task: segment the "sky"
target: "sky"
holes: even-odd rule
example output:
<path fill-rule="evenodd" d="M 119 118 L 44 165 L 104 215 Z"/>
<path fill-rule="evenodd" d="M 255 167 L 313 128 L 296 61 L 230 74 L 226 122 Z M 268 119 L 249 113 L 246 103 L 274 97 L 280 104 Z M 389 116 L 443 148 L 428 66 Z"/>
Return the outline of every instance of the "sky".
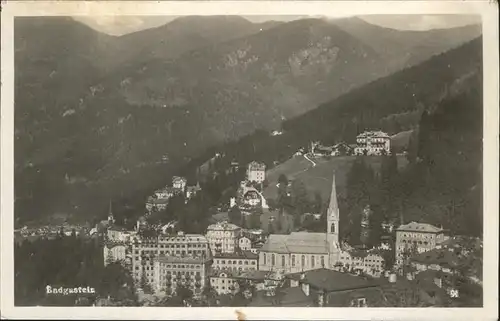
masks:
<path fill-rule="evenodd" d="M 480 16 L 468 15 L 373 15 L 359 17 L 370 23 L 384 27 L 402 30 L 423 30 L 449 28 L 473 24 L 479 24 L 481 20 Z M 113 35 L 121 35 L 163 25 L 177 18 L 177 16 L 81 16 L 72 18 L 86 24 L 96 30 Z M 262 22 L 270 20 L 284 21 L 288 21 L 306 18 L 305 16 L 279 16 L 268 15 L 264 16 L 242 16 L 253 22 Z"/>

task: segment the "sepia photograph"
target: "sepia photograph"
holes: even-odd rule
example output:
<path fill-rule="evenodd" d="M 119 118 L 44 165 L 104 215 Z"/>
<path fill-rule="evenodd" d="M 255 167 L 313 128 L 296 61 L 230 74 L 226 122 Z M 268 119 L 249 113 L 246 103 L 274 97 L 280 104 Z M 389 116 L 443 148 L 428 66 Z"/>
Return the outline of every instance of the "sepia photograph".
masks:
<path fill-rule="evenodd" d="M 2 28 L 2 62 L 2 99 L 2 296 L 7 318 L 23 315 L 18 308 L 60 308 L 59 316 L 72 317 L 74 311 L 100 311 L 100 316 L 119 317 L 95 307 L 230 308 L 223 318 L 246 320 L 255 308 L 418 308 L 416 315 L 428 318 L 441 309 L 468 308 L 483 320 L 497 319 L 498 312 L 483 309 L 498 306 L 498 248 L 498 25 L 498 5 L 487 1 L 452 11 L 391 13 L 390 3 L 379 3 L 376 12 L 336 9 L 335 4 L 301 12 L 289 3 L 275 4 L 257 14 L 239 1 L 239 10 L 224 10 L 229 6 L 193 5 L 189 12 L 165 1 L 140 13 L 141 2 L 117 12 L 96 1 L 96 10 L 69 1 L 58 11 L 45 5 L 35 14 L 14 14 L 12 10 Z M 334 313 L 299 309 L 318 318 L 333 318 Z M 211 312 L 192 312 L 190 318 L 215 319 Z M 139 313 L 121 313 L 119 318 L 145 318 Z M 344 316 L 354 318 L 358 310 L 346 310 Z M 270 319 L 295 316 L 277 313 Z M 486 51 L 493 64 L 486 65 Z"/>

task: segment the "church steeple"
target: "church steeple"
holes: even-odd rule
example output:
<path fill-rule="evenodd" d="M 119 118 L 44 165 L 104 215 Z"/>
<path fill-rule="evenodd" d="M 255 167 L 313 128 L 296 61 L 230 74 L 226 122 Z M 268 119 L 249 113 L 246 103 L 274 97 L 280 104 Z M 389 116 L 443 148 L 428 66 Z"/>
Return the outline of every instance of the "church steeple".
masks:
<path fill-rule="evenodd" d="M 337 199 L 336 185 L 335 172 L 333 175 L 331 193 L 328 210 L 327 211 L 327 237 L 329 246 L 338 246 L 339 242 L 339 211 Z"/>
<path fill-rule="evenodd" d="M 110 200 L 109 204 L 108 221 L 111 225 L 112 224 L 115 222 L 112 209 L 112 201 Z"/>

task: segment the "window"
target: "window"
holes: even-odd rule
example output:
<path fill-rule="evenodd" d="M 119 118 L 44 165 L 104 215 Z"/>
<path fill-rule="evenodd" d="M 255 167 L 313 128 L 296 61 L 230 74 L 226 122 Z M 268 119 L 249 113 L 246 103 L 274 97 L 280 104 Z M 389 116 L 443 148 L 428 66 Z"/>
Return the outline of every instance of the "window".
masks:
<path fill-rule="evenodd" d="M 292 267 L 295 267 L 295 255 L 292 255 Z"/>
<path fill-rule="evenodd" d="M 264 253 L 263 256 L 263 264 L 266 265 L 267 263 L 267 254 Z"/>
<path fill-rule="evenodd" d="M 281 266 L 284 267 L 285 265 L 285 257 L 286 256 L 282 255 L 281 260 Z"/>
<path fill-rule="evenodd" d="M 275 263 L 275 254 L 272 254 L 271 261 L 271 265 L 273 265 L 274 267 Z"/>
<path fill-rule="evenodd" d="M 305 265 L 305 255 L 302 255 L 301 258 L 301 266 L 304 267 Z"/>
<path fill-rule="evenodd" d="M 313 256 L 311 256 L 311 267 L 314 268 L 315 266 L 315 257 Z"/>

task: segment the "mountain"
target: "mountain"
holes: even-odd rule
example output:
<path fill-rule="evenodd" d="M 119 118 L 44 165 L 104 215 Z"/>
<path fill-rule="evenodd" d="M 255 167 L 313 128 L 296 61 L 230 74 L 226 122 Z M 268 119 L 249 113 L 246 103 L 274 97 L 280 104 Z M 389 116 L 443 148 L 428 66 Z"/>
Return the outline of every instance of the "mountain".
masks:
<path fill-rule="evenodd" d="M 321 161 L 313 168 L 308 161 L 300 156 L 292 157 L 298 149 L 318 140 L 328 144 L 344 141 L 353 143 L 358 132 L 370 129 L 387 130 L 397 140 L 409 140 L 407 164 L 401 169 L 393 187 L 394 193 L 390 195 L 391 217 L 398 220 L 400 215 L 406 223 L 415 220 L 444 226 L 456 234 L 482 235 L 482 131 L 483 111 L 482 88 L 482 39 L 480 37 L 455 49 L 434 57 L 426 62 L 373 82 L 325 104 L 310 112 L 285 122 L 282 135 L 272 136 L 269 132 L 261 131 L 220 147 L 216 151 L 226 157 L 218 162 L 223 167 L 235 160 L 242 164 L 258 159 L 267 163 L 271 175 L 266 194 L 273 195 L 272 189 L 279 174 L 303 180 L 312 192 L 326 188 L 329 178 L 321 171 L 336 169 L 341 191 L 350 167 L 356 157 L 339 157 Z M 387 122 L 389 118 L 397 122 L 402 118 L 405 124 L 396 126 Z M 373 158 L 365 157 L 364 162 L 373 162 Z M 389 130 L 398 127 L 399 132 Z"/>
<path fill-rule="evenodd" d="M 283 117 L 291 117 L 313 108 L 325 99 L 349 91 L 367 78 L 377 78 L 385 73 L 383 58 L 370 48 L 333 25 L 314 19 L 308 19 L 287 23 L 249 36 L 188 52 L 173 60 L 156 59 L 130 68 L 125 68 L 105 79 L 102 86 L 111 92 L 119 92 L 130 105 L 183 109 L 199 116 L 216 141 L 248 134 L 259 127 L 270 128 L 279 124 Z"/>
<path fill-rule="evenodd" d="M 311 109 L 324 101 L 360 86 L 387 73 L 386 59 L 369 46 L 332 24 L 321 20 L 310 19 L 285 23 L 256 24 L 259 32 L 230 40 L 215 37 L 218 42 L 185 52 L 178 51 L 169 58 L 150 58 L 143 62 L 132 56 L 112 71 L 102 68 L 106 55 L 115 54 L 121 37 L 107 36 L 67 18 L 17 18 L 15 24 L 15 83 L 15 167 L 16 218 L 33 219 L 53 213 L 75 213 L 81 217 L 104 214 L 110 199 L 123 199 L 143 206 L 143 200 L 152 189 L 167 183 L 174 170 L 205 150 L 226 140 L 236 139 L 259 128 L 272 128 L 279 125 L 283 117 L 289 118 Z M 248 24 L 240 20 L 241 31 Z M 168 164 L 160 162 L 167 154 Z M 171 23 L 187 24 L 182 20 Z"/>
<path fill-rule="evenodd" d="M 355 143 L 355 137 L 361 130 L 380 129 L 396 136 L 407 136 L 411 130 L 409 153 L 415 155 L 416 141 L 418 136 L 420 119 L 424 110 L 433 113 L 444 97 L 455 97 L 469 88 L 481 88 L 482 62 L 482 38 L 480 37 L 457 48 L 434 57 L 427 61 L 384 78 L 375 81 L 329 102 L 321 105 L 317 108 L 293 119 L 284 122 L 282 135 L 274 136 L 265 131 L 258 131 L 237 141 L 227 143 L 216 151 L 226 155 L 226 162 L 236 160 L 243 164 L 255 159 L 263 161 L 271 167 L 276 160 L 280 163 L 289 159 L 299 148 L 309 146 L 311 141 L 320 141 L 327 145 L 339 142 Z M 477 100 L 476 105 L 482 103 Z"/>
<path fill-rule="evenodd" d="M 109 70 L 129 64 L 144 63 L 152 59 L 173 59 L 186 52 L 214 44 L 249 35 L 276 26 L 280 22 L 260 23 L 253 23 L 239 16 L 188 16 L 178 18 L 160 27 L 143 30 L 117 37 L 117 41 L 111 51 L 107 53 L 102 67 Z"/>
<path fill-rule="evenodd" d="M 378 53 L 388 58 L 390 68 L 401 69 L 401 66 L 406 67 L 410 67 L 424 61 L 429 57 L 459 46 L 481 35 L 482 31 L 481 25 L 468 25 L 460 27 L 445 29 L 434 29 L 427 31 L 396 30 L 371 24 L 361 18 L 356 17 L 333 20 L 332 23 L 360 40 L 371 47 Z"/>

